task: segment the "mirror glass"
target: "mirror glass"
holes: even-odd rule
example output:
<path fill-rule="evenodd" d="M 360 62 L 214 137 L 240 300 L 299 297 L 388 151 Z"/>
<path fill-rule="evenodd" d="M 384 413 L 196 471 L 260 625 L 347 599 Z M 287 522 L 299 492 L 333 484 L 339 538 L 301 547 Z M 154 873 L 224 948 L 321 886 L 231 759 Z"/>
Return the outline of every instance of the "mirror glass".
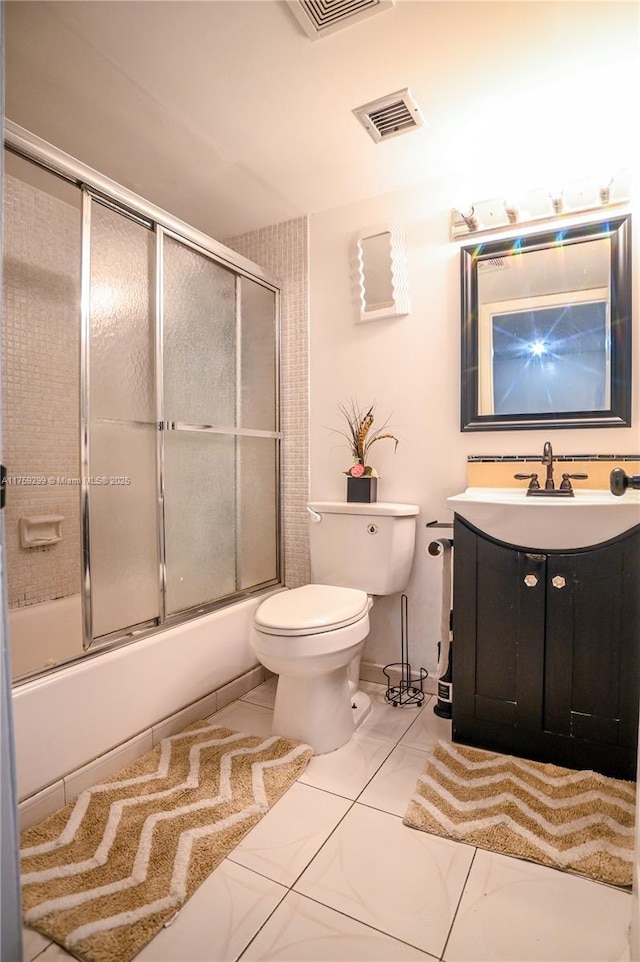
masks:
<path fill-rule="evenodd" d="M 462 430 L 491 430 L 556 426 L 630 426 L 630 217 L 613 220 L 481 243 L 462 249 Z"/>
<path fill-rule="evenodd" d="M 361 242 L 365 307 L 365 311 L 377 310 L 393 306 L 393 290 L 391 268 L 391 236 L 389 231 L 363 238 Z"/>
<path fill-rule="evenodd" d="M 357 304 L 357 322 L 402 316 L 409 312 L 408 281 L 404 232 L 399 226 L 382 226 L 374 228 L 357 238 L 355 248 L 355 261 Z"/>

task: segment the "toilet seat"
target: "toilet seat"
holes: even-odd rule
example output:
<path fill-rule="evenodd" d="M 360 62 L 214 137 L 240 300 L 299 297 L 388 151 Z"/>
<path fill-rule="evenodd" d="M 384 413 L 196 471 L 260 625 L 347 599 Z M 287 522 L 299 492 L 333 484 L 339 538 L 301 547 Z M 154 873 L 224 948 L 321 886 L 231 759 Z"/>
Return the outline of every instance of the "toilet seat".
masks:
<path fill-rule="evenodd" d="M 266 634 L 285 636 L 295 636 L 315 634 L 335 630 L 353 624 L 363 618 L 370 608 L 367 592 L 358 589 L 327 585 L 310 584 L 273 595 L 261 604 L 255 614 L 254 625 L 257 630 Z"/>

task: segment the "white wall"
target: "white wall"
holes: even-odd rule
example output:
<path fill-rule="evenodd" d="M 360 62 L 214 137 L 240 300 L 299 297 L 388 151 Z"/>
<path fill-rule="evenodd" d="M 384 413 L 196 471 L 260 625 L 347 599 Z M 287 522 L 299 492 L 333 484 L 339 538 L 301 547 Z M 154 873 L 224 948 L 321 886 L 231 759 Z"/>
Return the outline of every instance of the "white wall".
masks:
<path fill-rule="evenodd" d="M 633 428 L 460 433 L 459 425 L 460 369 L 459 243 L 449 241 L 449 214 L 454 201 L 456 180 L 412 187 L 311 217 L 310 268 L 311 310 L 311 498 L 344 500 L 347 493 L 344 472 L 350 465 L 349 451 L 331 430 L 344 427 L 336 403 L 356 399 L 362 406 L 374 402 L 381 420 L 390 417 L 390 430 L 401 440 L 395 455 L 392 442 L 382 441 L 374 447 L 370 460 L 379 471 L 378 500 L 415 502 L 421 506 L 416 559 L 407 593 L 409 598 L 409 654 L 413 665 L 435 670 L 440 617 L 441 559 L 428 557 L 424 550 L 434 534 L 423 527 L 428 520 L 452 520 L 445 498 L 464 490 L 467 455 L 541 454 L 544 441 L 551 438 L 555 453 L 640 453 L 640 407 L 638 386 L 640 326 L 637 315 L 638 294 L 637 255 L 634 259 L 635 277 Z M 407 239 L 411 310 L 407 317 L 356 324 L 350 264 L 353 240 L 364 228 L 385 222 L 404 226 Z M 379 664 L 400 660 L 399 597 L 380 600 L 372 611 L 372 627 L 363 659 Z M 635 224 L 634 250 L 638 250 L 638 230 Z"/>

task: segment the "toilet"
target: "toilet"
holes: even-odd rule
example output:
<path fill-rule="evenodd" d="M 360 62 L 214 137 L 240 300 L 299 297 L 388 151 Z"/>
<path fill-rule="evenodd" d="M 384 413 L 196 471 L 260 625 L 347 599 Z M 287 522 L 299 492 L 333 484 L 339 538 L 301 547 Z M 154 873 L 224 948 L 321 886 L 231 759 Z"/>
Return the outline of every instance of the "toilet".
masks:
<path fill-rule="evenodd" d="M 308 504 L 312 584 L 273 594 L 260 604 L 255 613 L 250 639 L 251 647 L 263 666 L 279 675 L 272 730 L 279 735 L 300 740 L 312 746 L 316 755 L 331 752 L 346 743 L 371 710 L 370 698 L 358 690 L 360 659 L 370 627 L 369 612 L 376 597 L 401 592 L 408 584 L 415 548 L 417 505 L 392 503 L 318 502 Z"/>

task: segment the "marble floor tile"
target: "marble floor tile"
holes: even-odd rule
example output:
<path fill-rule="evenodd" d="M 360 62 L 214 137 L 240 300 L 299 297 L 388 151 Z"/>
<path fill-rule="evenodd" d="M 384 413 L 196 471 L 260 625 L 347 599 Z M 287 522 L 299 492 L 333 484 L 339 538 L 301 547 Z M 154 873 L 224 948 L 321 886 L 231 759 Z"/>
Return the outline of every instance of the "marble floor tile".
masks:
<path fill-rule="evenodd" d="M 385 686 L 364 683 L 361 687 L 372 697 L 373 711 L 347 745 L 329 754 L 313 757 L 298 780 L 189 899 L 173 921 L 137 957 L 136 962 L 259 962 L 364 962 L 414 960 L 453 962 L 629 962 L 630 893 L 573 875 L 413 830 L 402 824 L 402 817 L 434 743 L 451 738 L 451 723 L 433 714 L 434 697 L 429 695 L 423 708 L 394 708 L 384 701 Z M 271 735 L 276 678 L 271 679 L 212 715 L 207 721 L 261 736 Z M 23 962 L 67 962 L 72 956 L 34 931 L 25 929 Z"/>
<path fill-rule="evenodd" d="M 620 962 L 629 958 L 628 935 L 632 897 L 625 891 L 537 864 L 478 849 L 444 955 L 446 962 L 580 962 Z"/>
<path fill-rule="evenodd" d="M 311 860 L 352 804 L 349 800 L 297 782 L 286 793 L 230 854 L 229 859 L 284 885 L 291 886 Z"/>
<path fill-rule="evenodd" d="M 366 682 L 361 682 L 361 690 L 367 694 L 371 700 L 372 710 L 370 714 L 364 721 L 358 730 L 359 733 L 392 741 L 394 744 L 401 738 L 423 710 L 423 706 L 401 706 L 395 707 L 387 702 L 385 698 L 386 687 Z"/>
<path fill-rule="evenodd" d="M 51 944 L 51 940 L 43 936 L 34 930 L 23 926 L 22 937 L 23 947 L 23 962 L 30 962 L 42 953 L 45 948 Z"/>
<path fill-rule="evenodd" d="M 242 962 L 267 962 L 369 962 L 401 962 L 412 960 L 433 961 L 434 957 L 296 893 L 290 892 L 257 935 L 242 957 Z"/>
<path fill-rule="evenodd" d="M 473 847 L 407 828 L 398 817 L 356 803 L 294 886 L 294 890 L 439 958 L 445 944 L 460 898 L 474 853 Z"/>
<path fill-rule="evenodd" d="M 400 740 L 401 744 L 424 751 L 430 751 L 440 738 L 451 742 L 451 720 L 441 718 L 434 713 L 433 708 L 437 701 L 436 696 L 431 696 L 410 727 Z"/>
<path fill-rule="evenodd" d="M 211 724 L 224 726 L 237 731 L 253 735 L 268 736 L 272 734 L 272 727 L 273 711 L 267 708 L 241 700 L 237 700 L 205 719 Z"/>
<path fill-rule="evenodd" d="M 403 817 L 410 799 L 416 789 L 418 777 L 424 772 L 428 753 L 400 744 L 394 749 L 358 798 L 358 802 L 398 816 Z"/>
<path fill-rule="evenodd" d="M 268 708 L 273 709 L 275 701 L 278 677 L 274 676 L 267 681 L 243 695 L 242 700 Z"/>
<path fill-rule="evenodd" d="M 284 896 L 288 890 L 274 882 L 231 862 L 227 859 L 207 878 L 182 908 L 172 923 L 161 931 L 136 957 L 136 962 L 235 962 L 244 949 Z"/>
<path fill-rule="evenodd" d="M 355 800 L 393 749 L 393 744 L 385 740 L 368 736 L 357 731 L 348 743 L 335 751 L 324 755 L 313 756 L 299 779 L 302 783 Z"/>

